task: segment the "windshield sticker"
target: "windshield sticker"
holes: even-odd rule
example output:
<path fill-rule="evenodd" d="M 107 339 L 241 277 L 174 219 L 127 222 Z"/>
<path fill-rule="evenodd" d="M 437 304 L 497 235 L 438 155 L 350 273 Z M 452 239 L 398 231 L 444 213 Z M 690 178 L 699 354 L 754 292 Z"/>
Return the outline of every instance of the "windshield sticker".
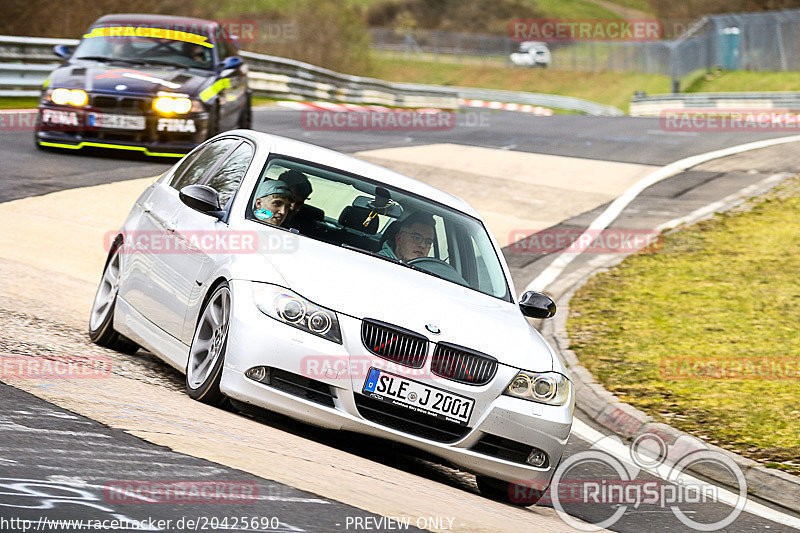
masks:
<path fill-rule="evenodd" d="M 272 212 L 266 209 L 258 209 L 254 211 L 254 215 L 258 218 L 262 220 L 267 220 L 271 218 L 272 218 L 273 214 Z"/>
<path fill-rule="evenodd" d="M 128 69 L 112 69 L 93 77 L 99 79 L 121 77 L 136 79 L 149 82 L 167 87 L 171 89 L 178 89 L 182 85 L 175 83 L 140 72 L 136 70 Z"/>
<path fill-rule="evenodd" d="M 196 34 L 175 30 L 160 28 L 153 28 L 140 26 L 136 27 L 128 26 L 118 26 L 114 27 L 101 27 L 93 28 L 91 32 L 84 35 L 83 38 L 102 37 L 143 37 L 167 39 L 195 44 L 213 49 L 214 45 L 208 42 L 208 37 Z"/>

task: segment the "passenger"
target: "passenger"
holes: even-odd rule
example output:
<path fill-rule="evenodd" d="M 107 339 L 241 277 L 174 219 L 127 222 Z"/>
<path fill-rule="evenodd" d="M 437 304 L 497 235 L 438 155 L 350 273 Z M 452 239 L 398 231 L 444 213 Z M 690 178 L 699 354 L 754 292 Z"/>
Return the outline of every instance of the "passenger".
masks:
<path fill-rule="evenodd" d="M 386 240 L 378 254 L 395 259 L 407 262 L 422 257 L 428 256 L 435 234 L 435 221 L 431 215 L 420 212 L 416 212 L 409 215 L 399 223 L 400 227 L 395 236 L 393 246 L 388 242 L 393 239 Z"/>
<path fill-rule="evenodd" d="M 257 197 L 254 203 L 254 214 L 256 218 L 265 222 L 278 226 L 282 226 L 293 208 L 294 198 L 291 190 L 286 183 L 278 180 L 268 180 L 261 184 L 257 193 Z"/>
<path fill-rule="evenodd" d="M 291 190 L 295 201 L 293 208 L 287 217 L 287 222 L 291 222 L 298 214 L 312 191 L 312 187 L 306 175 L 298 170 L 291 169 L 283 172 L 278 178 L 282 182 L 286 183 Z"/>

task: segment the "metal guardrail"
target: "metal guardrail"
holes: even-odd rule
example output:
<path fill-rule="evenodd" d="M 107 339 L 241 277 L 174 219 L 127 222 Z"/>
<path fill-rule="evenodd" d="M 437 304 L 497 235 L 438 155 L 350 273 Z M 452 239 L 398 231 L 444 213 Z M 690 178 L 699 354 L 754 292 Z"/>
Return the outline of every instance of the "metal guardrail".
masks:
<path fill-rule="evenodd" d="M 462 99 L 483 100 L 533 105 L 574 111 L 595 115 L 623 115 L 619 109 L 572 97 L 546 94 L 390 82 L 377 79 L 343 74 L 295 60 L 241 51 L 248 65 L 249 84 L 255 94 L 272 98 L 302 100 L 319 100 L 412 107 L 458 108 Z M 71 39 L 59 39 L 0 36 L 0 96 L 38 96 L 40 88 L 50 71 L 58 66 L 59 59 L 53 52 L 52 47 L 59 44 L 76 45 L 79 41 Z"/>
<path fill-rule="evenodd" d="M 729 93 L 690 93 L 668 94 L 633 97 L 630 103 L 630 116 L 659 116 L 662 112 L 668 110 L 693 109 L 707 109 L 752 110 L 760 109 L 791 110 L 800 110 L 800 92 L 733 92 Z"/>

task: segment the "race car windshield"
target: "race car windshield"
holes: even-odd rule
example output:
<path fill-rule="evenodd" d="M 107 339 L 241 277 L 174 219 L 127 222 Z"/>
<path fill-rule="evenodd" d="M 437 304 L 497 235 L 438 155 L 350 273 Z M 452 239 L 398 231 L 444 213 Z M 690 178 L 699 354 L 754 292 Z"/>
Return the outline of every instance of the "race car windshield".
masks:
<path fill-rule="evenodd" d="M 213 54 L 213 46 L 204 35 L 175 31 L 159 28 L 96 27 L 91 29 L 84 37 L 72 57 L 78 59 L 114 60 L 139 64 L 153 63 L 159 65 L 172 65 L 191 68 L 212 69 L 214 65 Z"/>

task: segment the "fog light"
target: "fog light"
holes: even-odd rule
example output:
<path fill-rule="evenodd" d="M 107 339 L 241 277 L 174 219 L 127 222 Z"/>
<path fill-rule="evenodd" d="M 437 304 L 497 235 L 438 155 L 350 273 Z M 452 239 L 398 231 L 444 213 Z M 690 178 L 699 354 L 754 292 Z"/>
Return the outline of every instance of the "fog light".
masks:
<path fill-rule="evenodd" d="M 262 366 L 258 366 L 249 369 L 245 372 L 245 376 L 250 379 L 256 381 L 269 384 L 269 372 L 267 368 Z"/>
<path fill-rule="evenodd" d="M 525 461 L 530 465 L 536 467 L 540 467 L 544 466 L 547 462 L 547 455 L 541 450 L 534 448 Z"/>

